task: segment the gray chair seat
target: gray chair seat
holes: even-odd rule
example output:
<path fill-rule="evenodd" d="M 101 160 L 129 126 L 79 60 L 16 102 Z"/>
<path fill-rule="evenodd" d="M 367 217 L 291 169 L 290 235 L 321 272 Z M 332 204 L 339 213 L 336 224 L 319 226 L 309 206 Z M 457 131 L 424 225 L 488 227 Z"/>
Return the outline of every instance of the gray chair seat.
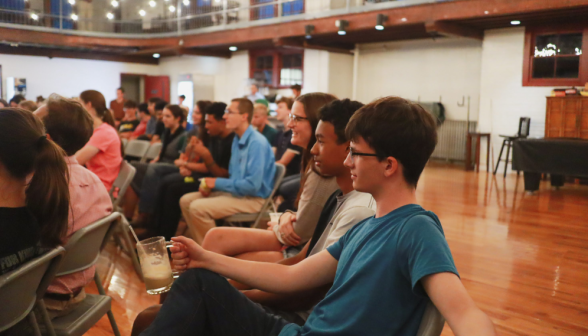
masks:
<path fill-rule="evenodd" d="M 86 294 L 86 298 L 72 311 L 67 315 L 53 319 L 52 322 L 56 335 L 71 336 L 83 335 L 99 321 L 111 308 L 111 298 L 107 296 Z M 49 335 L 46 329 L 42 327 L 42 334 Z"/>

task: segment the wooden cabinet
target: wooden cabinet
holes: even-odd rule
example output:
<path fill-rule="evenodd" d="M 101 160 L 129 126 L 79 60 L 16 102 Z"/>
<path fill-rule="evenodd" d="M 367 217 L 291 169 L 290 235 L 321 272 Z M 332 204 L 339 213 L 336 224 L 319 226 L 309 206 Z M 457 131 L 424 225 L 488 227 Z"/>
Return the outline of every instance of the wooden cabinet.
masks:
<path fill-rule="evenodd" d="M 588 97 L 576 96 L 570 97 L 547 97 L 547 107 L 545 133 L 545 138 L 577 138 L 588 139 Z"/>

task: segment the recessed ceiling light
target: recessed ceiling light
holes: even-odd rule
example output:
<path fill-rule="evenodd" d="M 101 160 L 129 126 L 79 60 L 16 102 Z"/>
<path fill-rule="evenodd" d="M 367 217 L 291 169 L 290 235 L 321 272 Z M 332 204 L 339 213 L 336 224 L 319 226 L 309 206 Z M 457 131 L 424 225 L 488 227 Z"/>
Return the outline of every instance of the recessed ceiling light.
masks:
<path fill-rule="evenodd" d="M 113 14 L 109 12 L 109 13 L 106 14 L 106 17 L 110 20 L 114 19 L 114 15 Z"/>
<path fill-rule="evenodd" d="M 183 0 L 183 4 L 186 6 L 189 6 L 190 4 L 190 0 Z"/>
<path fill-rule="evenodd" d="M 68 3 L 72 5 L 75 5 L 76 1 L 74 0 L 68 0 Z"/>
<path fill-rule="evenodd" d="M 151 7 L 155 7 L 156 6 L 156 2 L 152 0 L 150 1 L 149 2 L 149 6 Z"/>
<path fill-rule="evenodd" d="M 514 20 L 510 22 L 512 26 L 513 25 L 520 25 L 521 23 L 522 22 L 518 20 Z"/>
<path fill-rule="evenodd" d="M 35 13 L 31 13 L 30 17 L 32 18 L 30 19 L 37 20 L 38 20 L 39 16 Z"/>
<path fill-rule="evenodd" d="M 112 6 L 116 8 L 119 6 L 119 2 L 115 0 L 113 0 L 111 3 Z"/>
<path fill-rule="evenodd" d="M 177 11 L 176 10 L 175 6 L 172 5 L 168 7 L 169 11 L 173 13 L 173 12 Z"/>
<path fill-rule="evenodd" d="M 160 58 L 160 54 L 159 53 L 155 53 L 152 55 L 154 59 L 155 57 L 156 59 Z"/>
<path fill-rule="evenodd" d="M 484 14 L 489 14 L 489 11 L 485 11 Z"/>
<path fill-rule="evenodd" d="M 78 19 L 78 15 L 74 14 L 71 14 L 71 19 L 75 21 L 79 20 Z"/>
<path fill-rule="evenodd" d="M 236 46 L 233 46 L 229 47 L 229 50 L 234 52 L 235 51 L 239 50 L 238 49 Z"/>
<path fill-rule="evenodd" d="M 146 15 L 146 11 L 142 9 L 139 11 L 140 16 L 145 16 Z"/>
<path fill-rule="evenodd" d="M 407 18 L 402 18 L 401 20 L 402 22 L 406 22 L 407 20 Z"/>

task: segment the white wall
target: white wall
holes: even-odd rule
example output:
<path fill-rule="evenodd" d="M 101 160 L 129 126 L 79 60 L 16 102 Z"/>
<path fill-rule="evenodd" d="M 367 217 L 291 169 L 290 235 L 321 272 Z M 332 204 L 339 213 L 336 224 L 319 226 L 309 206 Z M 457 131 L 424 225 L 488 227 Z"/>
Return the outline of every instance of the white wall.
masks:
<path fill-rule="evenodd" d="M 471 96 L 470 120 L 478 120 L 482 43 L 478 40 L 445 38 L 434 40 L 420 40 L 400 42 L 369 44 L 360 45 L 360 51 L 357 90 L 357 100 L 367 103 L 379 97 L 393 95 L 416 101 L 438 102 L 440 98 L 446 109 L 447 119 L 466 120 L 467 116 L 467 107 L 460 107 L 456 104 L 462 101 L 462 97 Z"/>
<path fill-rule="evenodd" d="M 304 83 L 302 93 L 319 92 L 324 92 L 333 94 L 340 98 L 351 98 L 352 94 L 353 68 L 353 56 L 324 51 L 312 50 L 307 49 L 304 53 Z"/>
<path fill-rule="evenodd" d="M 77 97 L 82 91 L 90 89 L 101 91 L 108 101 L 115 99 L 116 90 L 120 85 L 120 73 L 131 73 L 157 75 L 161 72 L 157 65 L 148 65 L 105 61 L 58 58 L 49 59 L 48 57 L 9 55 L 0 54 L 0 63 L 2 67 L 3 89 L 3 98 L 6 93 L 6 78 L 10 77 L 25 78 L 27 82 L 27 93 L 26 98 L 34 101 L 39 94 L 46 98 L 52 93 L 57 93 L 66 97 Z"/>
<path fill-rule="evenodd" d="M 353 77 L 353 65 L 354 59 L 352 55 L 348 55 L 337 53 L 329 53 L 329 76 L 328 74 L 329 83 L 328 92 L 336 96 L 341 99 L 347 98 L 352 99 Z"/>
<path fill-rule="evenodd" d="M 546 97 L 549 96 L 553 87 L 522 87 L 525 28 L 486 30 L 483 44 L 480 93 L 480 120 L 479 129 L 484 132 L 491 132 L 494 152 L 494 163 L 498 157 L 502 140 L 498 135 L 503 134 L 507 135 L 514 134 L 518 131 L 519 117 L 531 117 L 530 137 L 543 137 L 544 133 L 546 109 Z M 481 166 L 485 167 L 486 153 L 483 149 Z M 501 163 L 500 170 L 504 169 Z"/>

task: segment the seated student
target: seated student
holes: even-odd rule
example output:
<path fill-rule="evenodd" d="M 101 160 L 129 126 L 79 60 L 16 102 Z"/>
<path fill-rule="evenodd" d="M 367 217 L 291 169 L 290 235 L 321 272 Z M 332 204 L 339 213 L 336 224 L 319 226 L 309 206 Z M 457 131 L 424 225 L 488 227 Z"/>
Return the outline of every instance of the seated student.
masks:
<path fill-rule="evenodd" d="M 253 117 L 251 123 L 268 141 L 270 145 L 274 146 L 276 136 L 277 136 L 278 132 L 276 129 L 268 125 L 268 108 L 265 104 L 257 103 L 254 106 L 254 112 Z"/>
<path fill-rule="evenodd" d="M 157 120 L 155 109 L 155 105 L 159 102 L 163 100 L 156 97 L 152 97 L 147 102 L 148 106 L 147 106 L 149 113 L 151 116 L 146 126 L 146 130 L 144 134 L 138 137 L 138 140 L 148 140 L 150 141 L 153 137 L 157 130 L 158 118 Z"/>
<path fill-rule="evenodd" d="M 172 163 L 179 158 L 180 154 L 186 143 L 186 134 L 182 124 L 184 117 L 184 111 L 177 105 L 168 105 L 163 109 L 162 122 L 165 126 L 165 131 L 163 132 L 162 147 L 159 156 L 149 163 L 145 163 L 134 161 L 131 164 L 136 168 L 136 172 L 132 182 L 125 195 L 124 212 L 127 218 L 132 218 L 139 196 L 155 196 L 150 193 L 146 194 L 142 193 L 143 188 L 158 188 L 152 185 L 158 177 L 157 172 L 153 167 L 159 167 L 162 169 L 177 169 Z M 149 214 L 140 210 L 148 210 L 142 206 L 139 210 L 139 219 L 132 224 L 139 226 L 143 226 Z M 144 202 L 150 202 L 150 199 L 145 199 Z"/>
<path fill-rule="evenodd" d="M 196 133 L 193 135 L 197 136 L 199 135 L 199 131 L 204 123 L 204 114 L 206 110 L 213 102 L 206 100 L 201 100 L 196 102 L 192 114 L 192 123 L 188 123 L 188 125 L 186 128 L 187 131 L 193 131 Z"/>
<path fill-rule="evenodd" d="M 19 94 L 15 94 L 9 101 L 10 107 L 18 107 L 18 104 L 21 102 L 26 100 L 26 99 L 23 95 Z"/>
<path fill-rule="evenodd" d="M 118 175 L 122 161 L 121 142 L 114 127 L 114 120 L 110 112 L 106 107 L 106 102 L 103 95 L 99 92 L 94 90 L 88 90 L 80 93 L 80 99 L 82 104 L 92 117 L 94 122 L 94 132 L 88 143 L 74 155 L 80 165 L 84 165 L 91 171 L 97 175 L 103 183 L 107 191 L 109 191 L 114 181 Z"/>
<path fill-rule="evenodd" d="M 5 100 L 0 98 L 0 108 L 9 107 L 10 107 L 10 104 Z"/>
<path fill-rule="evenodd" d="M 179 200 L 185 194 L 199 190 L 199 178 L 210 176 L 217 177 L 229 177 L 228 170 L 234 134 L 231 130 L 226 128 L 226 123 L 223 117 L 227 105 L 220 102 L 214 102 L 205 111 L 205 124 L 198 138 L 192 138 L 181 158 L 175 161 L 175 165 L 179 168 L 179 172 L 170 174 L 163 177 L 156 192 L 157 198 L 154 204 L 154 220 L 153 225 L 146 228 L 143 236 L 165 236 L 167 240 L 175 235 L 181 215 Z M 136 230 L 137 234 L 144 230 Z"/>
<path fill-rule="evenodd" d="M 0 264 L 0 275 L 5 274 L 19 267 L 28 261 L 45 252 L 47 248 L 52 248 L 62 244 L 62 238 L 66 235 L 69 206 L 69 192 L 67 178 L 68 173 L 63 150 L 45 136 L 44 126 L 40 120 L 30 112 L 15 108 L 1 108 L 0 113 Z"/>
<path fill-rule="evenodd" d="M 227 129 L 235 132 L 236 136 L 233 140 L 228 178 L 204 178 L 206 187 L 197 192 L 184 195 L 180 201 L 182 212 L 192 235 L 198 242 L 202 241 L 207 231 L 216 226 L 215 220 L 223 218 L 236 213 L 254 213 L 259 211 L 265 200 L 271 194 L 275 173 L 275 161 L 273 152 L 267 140 L 250 125 L 253 112 L 253 105 L 248 99 L 238 98 L 233 100 L 225 112 L 224 118 Z"/>
<path fill-rule="evenodd" d="M 46 104 L 34 113 L 44 122 L 48 137 L 61 147 L 65 152 L 69 173 L 69 190 L 71 207 L 68 222 L 68 229 L 63 241 L 64 244 L 78 230 L 112 213 L 112 204 L 108 193 L 100 180 L 95 174 L 78 164 L 74 156 L 76 152 L 88 142 L 93 133 L 93 119 L 79 102 L 54 94 L 49 97 Z M 94 279 L 95 265 L 90 268 L 64 276 L 56 278 L 50 285 L 44 298 L 50 316 L 54 317 L 66 314 L 85 298 L 84 287 Z"/>
<path fill-rule="evenodd" d="M 154 133 L 151 139 L 151 144 L 161 142 L 163 133 L 164 133 L 166 127 L 163 121 L 163 111 L 169 104 L 165 101 L 161 100 L 154 105 L 155 116 L 157 122 Z M 185 114 L 182 109 L 183 120 L 185 120 Z M 185 130 L 182 125 L 182 124 L 179 125 Z M 173 105 L 176 106 L 178 105 Z"/>
<path fill-rule="evenodd" d="M 148 109 L 148 103 L 140 103 L 137 108 L 137 114 L 139 122 L 135 129 L 131 132 L 119 133 L 120 138 L 126 138 L 130 140 L 136 139 L 141 136 L 145 134 L 148 122 L 151 118 Z"/>
<path fill-rule="evenodd" d="M 118 130 L 120 136 L 122 137 L 123 134 L 132 134 L 139 124 L 140 122 L 137 117 L 137 104 L 132 100 L 125 100 L 123 109 L 124 113 L 124 117 L 121 119 Z"/>
<path fill-rule="evenodd" d="M 286 168 L 286 172 L 285 177 L 277 191 L 275 196 L 281 196 L 283 201 L 278 208 L 278 212 L 283 212 L 287 210 L 294 210 L 294 204 L 300 188 L 300 170 L 302 149 L 291 143 L 292 134 L 292 130 L 287 126 L 293 103 L 293 100 L 289 98 L 281 98 L 277 103 L 277 118 L 284 125 L 283 129 L 276 138 L 276 156 L 277 162 L 283 164 Z"/>
<path fill-rule="evenodd" d="M 288 124 L 294 131 L 292 139 L 293 143 L 305 149 L 304 157 L 305 178 L 300 195 L 298 211 L 285 213 L 281 216 L 280 224 L 275 226 L 272 231 L 243 228 L 222 227 L 209 232 L 203 245 L 206 248 L 222 254 L 261 261 L 277 261 L 297 254 L 311 238 L 317 224 L 320 212 L 328 198 L 337 188 L 336 178 L 329 176 L 323 176 L 319 174 L 311 161 L 312 157 L 310 151 L 316 141 L 314 131 L 318 123 L 318 109 L 337 99 L 333 95 L 321 93 L 312 93 L 301 96 L 294 104 L 291 119 Z"/>
<path fill-rule="evenodd" d="M 312 240 L 308 242 L 303 250 L 295 256 L 278 262 L 283 265 L 295 265 L 308 257 L 318 253 L 334 243 L 357 223 L 374 214 L 375 202 L 370 194 L 362 193 L 354 190 L 350 170 L 342 164 L 348 154 L 349 142 L 345 136 L 345 127 L 349 119 L 357 109 L 361 107 L 362 103 L 344 100 L 331 102 L 320 110 L 320 121 L 316 130 L 317 141 L 311 150 L 318 171 L 325 175 L 335 176 L 340 190 L 335 191 L 330 197 L 322 211 Z M 318 287 L 308 291 L 292 293 L 271 293 L 245 287 L 241 284 L 237 284 L 246 296 L 252 301 L 263 305 L 266 311 L 282 317 L 288 321 L 303 325 L 309 314 L 308 310 L 317 302 L 323 298 L 330 285 Z M 148 327 L 159 311 L 161 305 L 151 307 L 140 313 L 134 323 L 132 335 L 137 335 Z"/>
<path fill-rule="evenodd" d="M 32 112 L 33 112 L 38 108 L 36 103 L 32 101 L 28 100 L 22 100 L 18 105 L 19 108 Z"/>
<path fill-rule="evenodd" d="M 176 270 L 187 270 L 174 283 L 156 319 L 142 335 L 201 335 L 229 335 L 246 333 L 258 335 L 416 335 L 428 302 L 433 302 L 456 335 L 496 335 L 492 322 L 475 304 L 461 283 L 438 218 L 418 205 L 415 194 L 418 179 L 435 146 L 437 138 L 435 120 L 419 106 L 401 98 L 386 97 L 366 105 L 352 117 L 346 129 L 347 138 L 352 140 L 349 154 L 344 163 L 351 169 L 354 190 L 371 193 L 377 204 L 376 215 L 356 225 L 330 247 L 293 266 L 239 260 L 207 251 L 187 237 L 173 238 L 172 257 Z M 282 318 L 267 313 L 228 283 L 224 276 L 257 288 L 276 293 L 290 293 L 318 287 L 333 282 L 325 298 L 316 305 L 304 326 L 292 324 Z"/>

